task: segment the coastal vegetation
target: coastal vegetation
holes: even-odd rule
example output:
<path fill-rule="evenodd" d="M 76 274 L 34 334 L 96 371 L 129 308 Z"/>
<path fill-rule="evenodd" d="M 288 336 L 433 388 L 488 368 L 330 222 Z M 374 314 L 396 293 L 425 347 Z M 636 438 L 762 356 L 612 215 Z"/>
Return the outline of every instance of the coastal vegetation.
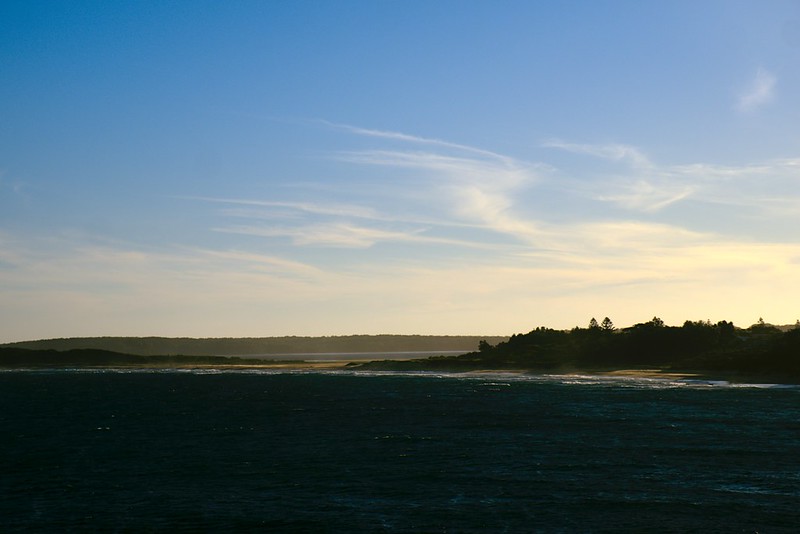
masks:
<path fill-rule="evenodd" d="M 477 351 L 457 356 L 431 358 L 407 361 L 380 361 L 350 365 L 359 369 L 422 370 L 526 370 L 542 372 L 598 372 L 622 369 L 654 369 L 662 371 L 694 373 L 725 378 L 755 378 L 772 381 L 800 383 L 800 325 L 778 328 L 761 320 L 747 328 L 740 328 L 727 321 L 685 321 L 682 326 L 668 326 L 659 317 L 624 328 L 616 328 L 608 317 L 599 322 L 593 318 L 587 327 L 562 330 L 539 327 L 527 333 L 514 335 L 506 341 L 494 344 L 484 340 L 479 342 Z"/>

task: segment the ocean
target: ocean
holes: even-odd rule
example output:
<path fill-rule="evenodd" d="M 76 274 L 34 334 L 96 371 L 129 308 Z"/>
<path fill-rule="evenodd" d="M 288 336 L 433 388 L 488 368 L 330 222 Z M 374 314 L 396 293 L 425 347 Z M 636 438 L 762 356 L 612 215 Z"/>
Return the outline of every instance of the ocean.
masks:
<path fill-rule="evenodd" d="M 186 531 L 255 530 L 267 532 L 796 532 L 800 526 L 800 386 L 750 386 L 683 380 L 499 374 L 363 373 L 356 372 L 29 370 L 0 372 L 0 531 Z"/>

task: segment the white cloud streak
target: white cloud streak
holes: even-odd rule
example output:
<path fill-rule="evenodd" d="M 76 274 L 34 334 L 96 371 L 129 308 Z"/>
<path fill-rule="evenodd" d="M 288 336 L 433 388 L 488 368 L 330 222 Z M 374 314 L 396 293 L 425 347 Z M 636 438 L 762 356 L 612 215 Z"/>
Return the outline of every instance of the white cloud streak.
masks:
<path fill-rule="evenodd" d="M 323 204 L 306 202 L 271 201 L 240 199 L 199 197 L 183 197 L 181 198 L 191 199 L 223 204 L 238 205 L 268 208 L 286 208 L 300 211 L 312 214 L 371 219 L 378 219 L 380 218 L 374 209 L 367 207 L 354 205 L 330 203 Z"/>
<path fill-rule="evenodd" d="M 369 248 L 381 242 L 411 242 L 420 244 L 439 245 L 450 245 L 466 247 L 476 247 L 487 248 L 483 245 L 468 241 L 440 238 L 422 235 L 422 230 L 417 230 L 404 232 L 396 231 L 390 231 L 344 223 L 334 223 L 330 224 L 314 224 L 295 227 L 272 227 L 235 225 L 213 229 L 218 232 L 265 237 L 289 237 L 296 246 L 308 246 L 312 245 L 339 248 Z"/>
<path fill-rule="evenodd" d="M 597 199 L 604 201 L 610 201 L 630 210 L 646 212 L 656 212 L 670 205 L 690 197 L 696 189 L 687 184 L 681 184 L 657 183 L 653 181 L 639 180 L 619 186 L 620 191 L 609 194 L 598 193 Z"/>
<path fill-rule="evenodd" d="M 379 132 L 348 127 L 349 131 L 370 137 L 386 137 L 450 149 L 455 149 L 456 154 L 405 150 L 390 150 L 378 149 L 342 152 L 337 155 L 340 160 L 361 165 L 370 165 L 410 169 L 421 173 L 430 180 L 432 192 L 445 210 L 458 221 L 479 225 L 487 230 L 507 235 L 526 243 L 532 244 L 539 232 L 534 221 L 526 218 L 515 212 L 512 197 L 519 189 L 534 184 L 538 179 L 537 166 L 484 150 L 458 144 L 422 138 L 391 132 Z"/>
<path fill-rule="evenodd" d="M 648 169 L 653 166 L 648 157 L 635 147 L 623 144 L 583 144 L 569 143 L 559 140 L 550 140 L 542 144 L 543 147 L 550 148 L 555 148 L 578 154 L 583 154 L 613 161 L 624 161 L 639 169 Z"/>
<path fill-rule="evenodd" d="M 745 90 L 739 96 L 737 103 L 737 109 L 742 112 L 752 112 L 766 104 L 772 100 L 774 96 L 774 90 L 778 79 L 771 73 L 765 69 L 759 68 L 754 78 Z"/>
<path fill-rule="evenodd" d="M 624 145 L 582 145 L 560 142 L 549 142 L 542 146 L 589 155 L 607 160 L 629 162 L 629 168 L 602 173 L 584 172 L 581 178 L 569 181 L 569 185 L 575 192 L 603 202 L 609 202 L 630 211 L 646 213 L 654 213 L 686 200 L 707 204 L 745 206 L 764 212 L 771 210 L 775 204 L 795 206 L 800 198 L 792 193 L 800 177 L 800 160 L 793 158 L 778 159 L 750 165 L 730 166 L 702 163 L 675 165 L 659 165 L 646 158 L 638 149 Z M 787 197 L 775 197 L 775 191 L 787 191 Z"/>
<path fill-rule="evenodd" d="M 491 151 L 456 143 L 395 132 L 374 130 L 320 121 L 327 125 L 368 139 L 424 146 L 425 150 L 378 148 L 335 152 L 332 159 L 361 167 L 369 166 L 389 168 L 400 172 L 400 182 L 394 190 L 395 198 L 388 198 L 386 184 L 373 193 L 359 191 L 364 200 L 360 205 L 325 201 L 262 200 L 198 197 L 193 199 L 233 206 L 242 206 L 253 210 L 227 210 L 223 215 L 258 220 L 260 224 L 216 225 L 214 231 L 271 238 L 289 238 L 294 245 L 307 247 L 368 248 L 383 242 L 410 242 L 426 245 L 441 245 L 472 248 L 492 248 L 495 244 L 486 240 L 488 233 L 499 233 L 527 244 L 535 241 L 538 231 L 534 222 L 516 212 L 513 197 L 518 191 L 538 181 L 538 167 Z M 461 234 L 469 228 L 479 231 L 482 237 L 471 236 L 467 238 L 449 236 L 445 230 L 449 229 Z"/>
<path fill-rule="evenodd" d="M 320 122 L 329 126 L 355 134 L 362 136 L 400 141 L 402 142 L 426 145 L 459 150 L 475 154 L 480 156 L 493 158 L 505 162 L 513 162 L 513 159 L 498 153 L 479 148 L 437 139 L 429 138 L 407 134 L 399 132 L 370 129 L 357 127 L 349 125 L 334 123 L 322 120 Z"/>

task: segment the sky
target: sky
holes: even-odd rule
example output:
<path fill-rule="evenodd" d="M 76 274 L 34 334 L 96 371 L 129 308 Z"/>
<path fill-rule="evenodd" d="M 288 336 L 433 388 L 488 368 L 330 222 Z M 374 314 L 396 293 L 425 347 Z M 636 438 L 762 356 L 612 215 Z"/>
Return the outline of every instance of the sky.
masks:
<path fill-rule="evenodd" d="M 659 318 L 678 326 L 685 320 L 794 323 L 800 313 L 800 2 L 775 0 L 492 2 L 475 0 L 72 2 L 32 1 L 0 2 L 0 342 L 103 335 L 211 337 L 376 334 L 511 335 L 542 326 L 567 329 L 609 316 L 618 327 Z"/>

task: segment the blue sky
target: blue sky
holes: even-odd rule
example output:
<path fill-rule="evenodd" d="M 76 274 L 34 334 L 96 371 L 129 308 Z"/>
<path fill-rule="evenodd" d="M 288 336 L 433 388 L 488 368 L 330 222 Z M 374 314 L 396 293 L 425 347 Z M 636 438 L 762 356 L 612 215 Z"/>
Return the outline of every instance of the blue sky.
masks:
<path fill-rule="evenodd" d="M 622 326 L 659 316 L 671 325 L 698 319 L 792 323 L 800 316 L 800 188 L 800 1 L 615 2 L 352 1 L 338 2 L 3 2 L 0 13 L 0 341 L 95 335 L 242 336 L 351 334 L 355 333 L 510 334 L 543 325 L 566 329 L 607 315 Z"/>

